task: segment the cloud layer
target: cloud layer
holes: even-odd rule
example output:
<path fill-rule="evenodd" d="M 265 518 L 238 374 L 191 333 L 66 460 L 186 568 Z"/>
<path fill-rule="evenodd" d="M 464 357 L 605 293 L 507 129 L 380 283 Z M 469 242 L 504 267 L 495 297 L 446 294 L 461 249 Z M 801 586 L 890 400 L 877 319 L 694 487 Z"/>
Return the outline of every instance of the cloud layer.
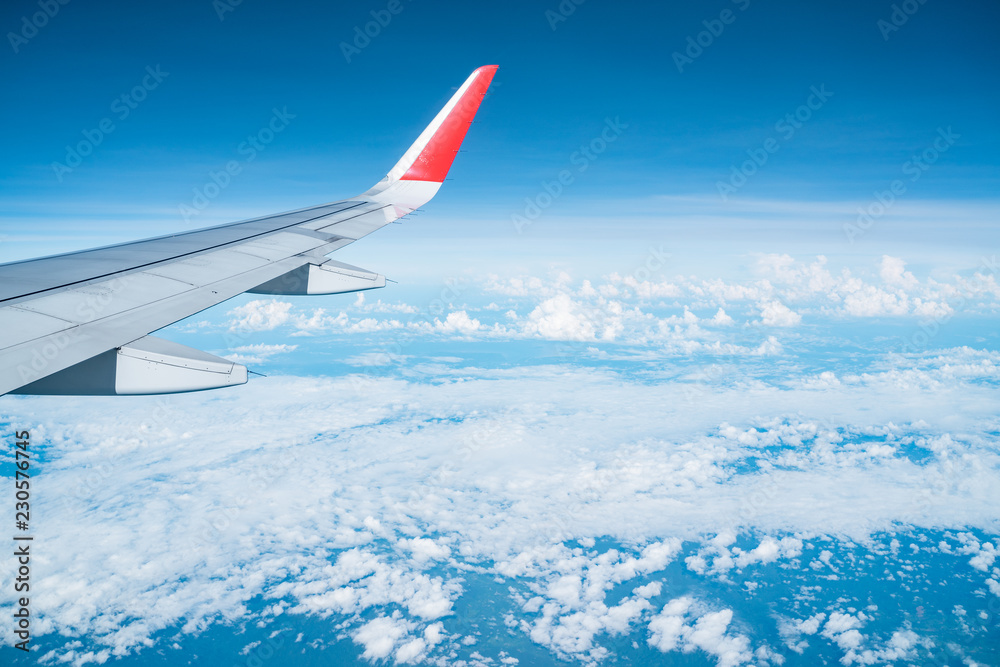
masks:
<path fill-rule="evenodd" d="M 958 569 L 979 598 L 955 597 L 982 629 L 1000 590 L 995 508 L 1000 502 L 1000 462 L 994 444 L 998 354 L 959 349 L 932 355 L 892 357 L 861 371 L 743 380 L 709 370 L 653 383 L 608 369 L 555 366 L 503 369 L 435 366 L 424 376 L 411 364 L 408 379 L 357 374 L 337 379 L 268 378 L 235 392 L 119 402 L 84 399 L 13 399 L 8 421 L 30 425 L 38 441 L 48 443 L 37 493 L 45 555 L 38 568 L 39 631 L 51 637 L 88 638 L 92 655 L 76 652 L 74 662 L 102 662 L 245 618 L 279 630 L 303 616 L 329 620 L 331 635 L 356 644 L 363 659 L 404 663 L 468 659 L 484 637 L 455 623 L 458 605 L 494 579 L 504 582 L 507 611 L 496 620 L 511 633 L 566 659 L 594 663 L 613 660 L 617 637 L 643 636 L 639 650 L 698 652 L 720 665 L 780 664 L 783 655 L 818 650 L 847 664 L 878 664 L 925 654 L 941 640 L 916 634 L 905 622 L 814 591 L 810 609 L 781 603 L 770 632 L 732 602 L 694 583 L 700 580 L 758 595 L 768 587 L 810 588 L 820 576 L 854 576 L 853 549 L 882 553 L 878 545 L 900 530 L 942 534 L 920 549 Z M 898 545 L 885 550 L 903 575 L 906 556 Z"/>
<path fill-rule="evenodd" d="M 33 602 L 44 664 L 131 661 L 236 627 L 246 635 L 240 654 L 249 661 L 275 642 L 299 652 L 334 649 L 368 663 L 455 665 L 650 662 L 677 653 L 720 665 L 780 665 L 802 661 L 865 665 L 931 661 L 997 662 L 1000 589 L 998 409 L 1000 354 L 988 348 L 998 292 L 991 270 L 920 279 L 899 258 L 885 257 L 863 272 L 833 271 L 822 257 L 802 263 L 786 256 L 762 256 L 746 281 L 652 276 L 647 269 L 581 281 L 564 273 L 455 282 L 427 302 L 391 303 L 359 294 L 336 310 L 310 301 L 250 298 L 173 329 L 187 343 L 278 372 L 230 392 L 125 400 L 6 397 L 2 421 L 11 428 L 29 428 L 42 449 L 35 495 L 39 545 Z M 8 588 L 0 590 L 0 614 L 14 603 Z M 13 562 L 0 558 L 0 573 L 6 581 Z M 2 453 L 5 476 L 13 461 Z"/>

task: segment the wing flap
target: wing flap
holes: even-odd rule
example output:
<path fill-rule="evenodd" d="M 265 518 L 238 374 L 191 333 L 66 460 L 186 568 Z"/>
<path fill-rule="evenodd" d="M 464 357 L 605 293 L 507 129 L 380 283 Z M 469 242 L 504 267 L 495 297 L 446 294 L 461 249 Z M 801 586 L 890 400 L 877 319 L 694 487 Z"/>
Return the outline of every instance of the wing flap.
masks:
<path fill-rule="evenodd" d="M 104 316 L 110 316 L 152 302 L 180 294 L 193 288 L 190 284 L 169 278 L 139 272 L 124 275 L 110 280 L 52 294 L 18 304 L 18 308 L 53 317 L 65 319 L 75 324 L 82 324 Z"/>
<path fill-rule="evenodd" d="M 4 326 L 0 327 L 0 350 L 10 347 L 26 340 L 37 339 L 63 331 L 74 326 L 72 322 L 59 318 L 50 316 L 16 307 L 9 306 L 0 308 L 0 319 Z"/>
<path fill-rule="evenodd" d="M 238 246 L 238 252 L 245 253 L 261 257 L 270 261 L 274 261 L 313 250 L 323 245 L 325 241 L 315 238 L 287 232 L 281 232 L 276 234 L 261 238 Z"/>

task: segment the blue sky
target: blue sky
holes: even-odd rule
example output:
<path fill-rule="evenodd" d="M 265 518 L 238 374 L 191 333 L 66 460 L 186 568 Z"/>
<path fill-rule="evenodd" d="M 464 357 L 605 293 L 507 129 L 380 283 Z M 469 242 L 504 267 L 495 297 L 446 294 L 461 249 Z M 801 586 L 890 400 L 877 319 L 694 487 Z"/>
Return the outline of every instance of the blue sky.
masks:
<path fill-rule="evenodd" d="M 340 49 L 385 3 L 326 6 L 245 2 L 223 11 L 208 1 L 137 5 L 133 3 L 67 4 L 32 39 L 4 49 L 4 151 L 0 164 L 5 242 L 0 258 L 11 259 L 202 226 L 354 195 L 381 177 L 474 66 L 501 64 L 494 89 L 442 194 L 429 210 L 434 222 L 414 232 L 365 241 L 383 253 L 460 238 L 473 256 L 503 263 L 518 254 L 603 270 L 644 243 L 665 240 L 695 252 L 709 236 L 720 250 L 775 250 L 775 244 L 809 254 L 870 254 L 928 247 L 966 251 L 995 241 L 998 135 L 995 117 L 1000 48 L 994 38 L 1000 9 L 988 2 L 927 2 L 886 38 L 877 22 L 892 19 L 892 3 L 847 2 L 827 7 L 792 2 L 584 3 L 552 29 L 556 2 L 434 6 L 403 0 L 402 9 L 350 63 Z M 862 245 L 847 243 L 842 229 L 901 173 L 906 163 L 932 145 L 943 127 L 960 137 L 907 191 Z M 608 117 L 628 126 L 525 235 L 514 234 L 509 218 L 571 162 L 573 153 L 599 135 Z M 265 126 L 275 108 L 296 117 L 201 215 L 186 221 L 178 211 L 250 134 Z M 52 165 L 106 117 L 116 127 L 77 168 L 58 179 Z M 727 202 L 720 199 L 718 185 L 772 137 L 781 147 Z M 121 121 L 113 103 L 156 67 L 169 74 Z M 813 87 L 833 93 L 791 137 L 775 125 L 808 101 Z M 729 23 L 680 73 L 674 58 L 726 11 Z M 7 3 L 0 22 L 8 32 L 21 32 L 22 18 L 39 10 L 33 2 Z M 763 208 L 770 225 L 755 224 L 748 202 Z M 601 253 L 577 238 L 608 237 Z"/>
<path fill-rule="evenodd" d="M 9 41 L 39 2 L 14 1 L 0 9 L 3 150 L 0 157 L 0 262 L 187 230 L 358 195 L 380 179 L 474 68 L 495 62 L 501 70 L 444 188 L 419 216 L 373 234 L 335 256 L 400 281 L 373 292 L 322 297 L 239 296 L 155 334 L 227 358 L 265 375 L 230 391 L 134 398 L 2 397 L 0 426 L 30 429 L 36 443 L 39 564 L 35 605 L 38 651 L 18 664 L 260 664 L 268 650 L 289 664 L 584 665 L 997 664 L 1000 641 L 1000 465 L 997 390 L 1000 385 L 1000 255 L 999 8 L 996 3 L 932 0 L 819 3 L 752 0 L 674 3 L 582 2 L 553 24 L 560 2 L 433 3 L 410 0 L 349 63 L 342 49 L 390 0 L 321 6 L 259 0 L 137 3 L 70 0 L 35 34 Z M 231 159 L 242 168 L 200 214 L 185 219 L 182 210 Z M 67 174 L 52 166 L 101 125 L 115 128 Z M 272 124 L 280 130 L 248 160 L 246 140 Z M 563 170 L 573 179 L 556 197 L 548 191 Z M 0 447 L 0 471 L 9 478 L 15 460 Z M 143 100 L 130 109 L 120 97 L 138 87 Z M 2 587 L 0 618 L 15 601 Z M 0 581 L 14 571 L 0 558 Z"/>

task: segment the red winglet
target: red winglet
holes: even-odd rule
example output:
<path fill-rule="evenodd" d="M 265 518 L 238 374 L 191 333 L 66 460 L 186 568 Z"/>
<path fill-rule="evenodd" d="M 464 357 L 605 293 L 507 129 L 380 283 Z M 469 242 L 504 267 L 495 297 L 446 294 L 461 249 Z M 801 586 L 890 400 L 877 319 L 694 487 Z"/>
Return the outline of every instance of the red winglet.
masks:
<path fill-rule="evenodd" d="M 411 166 L 399 180 L 424 181 L 442 183 L 445 179 L 449 170 L 499 66 L 492 65 L 478 68 L 475 79 L 439 127 Z"/>

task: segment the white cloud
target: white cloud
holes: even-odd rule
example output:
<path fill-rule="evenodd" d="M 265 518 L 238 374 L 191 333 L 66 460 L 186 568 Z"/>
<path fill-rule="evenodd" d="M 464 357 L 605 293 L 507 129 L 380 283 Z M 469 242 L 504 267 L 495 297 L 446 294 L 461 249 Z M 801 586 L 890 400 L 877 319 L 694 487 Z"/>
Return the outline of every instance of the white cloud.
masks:
<path fill-rule="evenodd" d="M 733 318 L 726 314 L 726 312 L 720 307 L 716 315 L 709 321 L 713 324 L 720 326 L 731 326 L 734 322 Z"/>
<path fill-rule="evenodd" d="M 264 344 L 253 344 L 232 348 L 232 353 L 224 356 L 228 359 L 237 363 L 246 364 L 262 364 L 274 356 L 294 352 L 298 346 L 285 344 L 270 345 Z"/>
<path fill-rule="evenodd" d="M 919 282 L 912 273 L 905 271 L 906 263 L 903 259 L 885 255 L 882 259 L 880 271 L 880 275 L 883 281 L 888 285 L 908 290 L 917 286 Z"/>
<path fill-rule="evenodd" d="M 763 540 L 759 546 L 748 552 L 739 552 L 734 560 L 737 567 L 742 568 L 759 563 L 764 564 L 774 562 L 780 558 L 795 558 L 802 554 L 802 541 L 796 538 L 785 537 L 779 541 L 769 537 Z"/>
<path fill-rule="evenodd" d="M 961 541 L 962 545 L 960 553 L 974 556 L 970 559 L 969 564 L 976 569 L 983 572 L 988 572 L 1000 554 L 1000 550 L 992 542 L 985 542 L 981 543 L 972 535 L 968 533 L 962 533 L 958 536 Z"/>
<path fill-rule="evenodd" d="M 539 277 L 517 277 L 502 279 L 492 274 L 487 279 L 485 287 L 486 291 L 506 296 L 516 297 L 533 296 L 543 297 L 547 294 L 551 294 L 549 286 Z"/>
<path fill-rule="evenodd" d="M 543 338 L 554 340 L 591 341 L 596 339 L 596 329 L 587 314 L 583 312 L 577 303 L 567 294 L 560 294 L 541 303 L 529 314 L 528 319 L 524 324 L 524 331 L 530 335 L 536 335 Z"/>
<path fill-rule="evenodd" d="M 464 310 L 449 313 L 444 322 L 435 321 L 435 329 L 443 333 L 466 335 L 470 335 L 479 331 L 483 327 L 479 320 L 470 318 Z"/>
<path fill-rule="evenodd" d="M 229 324 L 230 330 L 251 331 L 268 331 L 283 325 L 289 321 L 292 304 L 271 299 L 272 300 L 254 300 L 231 310 L 228 314 L 231 318 Z"/>
<path fill-rule="evenodd" d="M 694 601 L 689 598 L 678 598 L 668 603 L 649 623 L 649 644 L 664 653 L 680 650 L 690 652 L 699 649 L 715 657 L 719 667 L 732 667 L 749 663 L 753 657 L 751 652 L 749 639 L 741 634 L 729 634 L 729 629 L 734 613 L 729 609 L 706 613 L 696 619 L 690 616 Z"/>
<path fill-rule="evenodd" d="M 384 352 L 369 352 L 345 358 L 344 363 L 349 365 L 361 367 L 379 367 L 406 362 L 410 357 L 406 355 L 401 355 Z"/>
<path fill-rule="evenodd" d="M 349 319 L 346 313 L 341 312 L 335 317 L 328 316 L 324 308 L 317 308 L 309 315 L 299 315 L 295 318 L 294 324 L 299 334 L 307 334 L 337 327 L 344 327 L 348 324 Z"/>
<path fill-rule="evenodd" d="M 826 613 L 820 612 L 808 618 L 800 620 L 784 619 L 779 620 L 779 632 L 787 647 L 801 655 L 810 644 L 807 640 L 802 639 L 803 635 L 807 636 L 816 635 L 826 617 Z"/>
<path fill-rule="evenodd" d="M 765 537 L 758 546 L 750 550 L 745 550 L 738 546 L 733 546 L 737 536 L 732 531 L 723 531 L 710 540 L 697 554 L 686 559 L 686 563 L 689 569 L 700 574 L 713 574 L 725 580 L 728 572 L 734 568 L 743 569 L 753 565 L 773 563 L 780 559 L 794 559 L 801 555 L 803 543 L 799 538 L 785 537 L 779 540 L 772 537 Z M 737 441 L 749 444 L 753 441 L 747 432 L 736 436 Z M 735 429 L 729 427 L 723 430 L 730 438 L 735 434 Z"/>
<path fill-rule="evenodd" d="M 607 596 L 615 585 L 643 575 L 663 570 L 680 548 L 679 541 L 674 540 L 650 544 L 634 555 L 612 550 L 594 558 L 561 546 L 536 547 L 498 565 L 497 570 L 507 576 L 521 576 L 537 572 L 545 580 L 530 586 L 535 596 L 522 602 L 522 607 L 529 618 L 520 622 L 520 627 L 536 642 L 551 648 L 557 655 L 595 660 L 603 658 L 608 651 L 595 643 L 600 634 L 615 636 L 625 634 L 652 608 L 647 598 L 660 594 L 662 586 L 658 581 L 634 588 L 632 595 L 614 605 L 607 605 Z"/>
<path fill-rule="evenodd" d="M 617 274 L 613 274 L 609 278 L 610 285 L 627 287 L 637 298 L 646 300 L 678 298 L 683 295 L 683 289 L 676 284 L 665 281 L 658 282 L 644 281 L 639 281 L 633 276 L 622 277 Z M 616 290 L 615 295 L 620 294 Z"/>
<path fill-rule="evenodd" d="M 685 632 L 685 617 L 693 601 L 687 598 L 679 598 L 668 603 L 655 618 L 650 621 L 649 626 L 650 634 L 649 643 L 662 652 L 670 652 L 678 649 L 683 639 Z"/>
<path fill-rule="evenodd" d="M 364 647 L 363 657 L 372 660 L 382 660 L 388 658 L 408 634 L 413 626 L 397 616 L 391 617 L 384 616 L 375 619 L 360 627 L 353 635 L 353 640 Z M 404 651 L 404 658 L 397 661 L 402 662 L 408 662 L 422 653 L 423 645 L 419 646 L 421 650 L 411 657 L 412 649 L 405 648 L 410 644 L 406 644 L 399 650 Z"/>
<path fill-rule="evenodd" d="M 401 539 L 399 545 L 404 549 L 412 554 L 414 559 L 421 562 L 425 562 L 445 559 L 449 557 L 451 553 L 448 547 L 437 543 L 433 540 L 426 538 Z"/>
<path fill-rule="evenodd" d="M 838 612 L 834 612 L 830 616 L 823 629 L 822 635 L 829 638 L 833 638 L 850 631 L 862 627 L 861 621 L 858 617 Z"/>
<path fill-rule="evenodd" d="M 372 302 L 361 293 L 352 305 L 334 316 L 321 307 L 308 310 L 275 300 L 257 300 L 232 309 L 227 327 L 248 332 L 270 330 L 282 326 L 294 327 L 293 336 L 399 333 L 403 336 L 457 336 L 490 341 L 532 338 L 545 340 L 608 343 L 649 351 L 651 345 L 666 354 L 708 353 L 745 356 L 784 353 L 780 341 L 762 348 L 760 327 L 784 329 L 800 325 L 804 316 L 834 324 L 857 318 L 912 318 L 914 330 L 908 335 L 922 335 L 928 329 L 931 337 L 952 318 L 962 314 L 1000 312 L 1000 287 L 992 274 L 919 281 L 900 258 L 884 256 L 877 265 L 857 274 L 845 268 L 836 273 L 823 256 L 809 262 L 782 255 L 763 255 L 756 262 L 757 278 L 739 281 L 683 276 L 660 282 L 641 281 L 615 273 L 602 278 L 576 281 L 562 271 L 548 276 L 491 277 L 463 288 L 462 295 L 470 304 L 449 313 L 443 320 L 407 303 Z M 733 328 L 736 320 L 753 321 L 759 327 Z M 498 295 L 507 298 L 477 306 L 475 302 Z"/>
<path fill-rule="evenodd" d="M 808 535 L 831 536 L 820 548 L 837 552 L 838 539 L 863 545 L 878 531 L 962 526 L 964 537 L 934 538 L 951 544 L 952 558 L 977 578 L 976 587 L 992 597 L 996 545 L 976 531 L 991 530 L 1000 498 L 1000 461 L 994 443 L 1000 353 L 958 348 L 926 355 L 889 355 L 839 373 L 821 387 L 804 385 L 801 377 L 754 375 L 751 363 L 730 372 L 705 371 L 712 358 L 694 358 L 690 368 L 639 377 L 603 367 L 437 368 L 430 377 L 411 365 L 399 377 L 269 378 L 228 393 L 132 399 L 10 397 L 6 411 L 13 423 L 30 423 L 46 445 L 45 475 L 39 479 L 39 539 L 48 545 L 38 599 L 39 631 L 56 640 L 83 635 L 107 656 L 165 649 L 163 633 L 190 635 L 221 621 L 266 621 L 247 607 L 250 598 L 281 606 L 282 615 L 328 618 L 372 654 L 398 661 L 440 657 L 464 640 L 444 630 L 475 577 L 499 578 L 525 624 L 512 629 L 554 652 L 580 660 L 609 660 L 610 638 L 646 627 L 655 650 L 695 650 L 735 665 L 767 647 L 754 645 L 737 608 L 690 594 L 690 608 L 667 610 L 658 596 L 685 597 L 660 573 L 678 558 L 687 564 L 686 576 L 747 576 L 786 566 L 807 551 Z M 921 645 L 903 630 L 894 641 L 872 631 L 873 622 L 844 606 L 826 607 L 827 619 L 805 610 L 790 645 L 825 642 L 845 656 L 915 651 Z M 10 577 L 11 559 L 0 559 L 0 578 Z M 704 390 L 691 397 L 689 378 L 697 376 Z M 848 570 L 852 564 L 836 556 L 826 560 Z M 2 589 L 0 605 L 10 605 L 10 589 Z M 377 615 L 386 626 L 367 627 Z"/>
<path fill-rule="evenodd" d="M 857 317 L 901 316 L 909 313 L 909 298 L 901 292 L 897 293 L 892 293 L 871 285 L 867 285 L 859 282 L 848 285 L 847 292 L 843 297 L 843 308 L 845 313 Z"/>
<path fill-rule="evenodd" d="M 355 301 L 352 305 L 352 309 L 366 312 L 415 314 L 420 310 L 414 306 L 403 303 L 387 303 L 378 298 L 373 304 L 366 300 L 365 292 L 358 292 Z"/>
<path fill-rule="evenodd" d="M 801 316 L 777 300 L 761 302 L 758 306 L 759 307 L 763 324 L 767 326 L 789 327 L 798 325 L 801 321 Z"/>
<path fill-rule="evenodd" d="M 726 609 L 721 611 L 706 614 L 698 619 L 687 639 L 690 644 L 696 646 L 706 652 L 717 657 L 719 667 L 731 667 L 748 662 L 751 658 L 749 650 L 749 640 L 744 636 L 726 634 L 733 617 L 732 610 Z"/>

